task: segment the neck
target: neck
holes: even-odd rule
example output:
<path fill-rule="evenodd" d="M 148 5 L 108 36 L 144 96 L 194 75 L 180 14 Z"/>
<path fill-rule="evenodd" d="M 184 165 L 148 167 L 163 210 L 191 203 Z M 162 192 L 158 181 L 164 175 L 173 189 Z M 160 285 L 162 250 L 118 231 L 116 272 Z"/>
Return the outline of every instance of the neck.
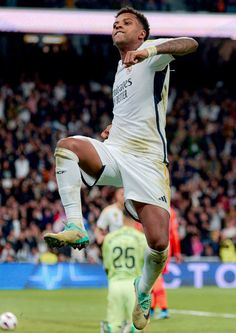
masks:
<path fill-rule="evenodd" d="M 118 201 L 114 203 L 116 204 L 116 205 L 119 209 L 123 210 L 124 206 L 124 204 L 123 203 L 119 203 Z"/>
<path fill-rule="evenodd" d="M 123 64 L 126 55 L 128 51 L 134 51 L 136 50 L 142 45 L 143 41 L 139 41 L 137 42 L 132 44 L 121 46 L 117 46 L 120 54 L 120 58 L 121 58 Z"/>

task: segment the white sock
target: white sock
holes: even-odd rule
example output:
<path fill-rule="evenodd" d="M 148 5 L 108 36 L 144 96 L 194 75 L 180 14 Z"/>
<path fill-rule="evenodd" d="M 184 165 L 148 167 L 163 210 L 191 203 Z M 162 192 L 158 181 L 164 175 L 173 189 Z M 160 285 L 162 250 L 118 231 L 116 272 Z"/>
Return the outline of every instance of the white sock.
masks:
<path fill-rule="evenodd" d="M 56 148 L 55 152 L 56 162 L 56 177 L 58 186 L 58 190 L 61 198 L 62 203 L 64 207 L 67 220 L 66 223 L 73 223 L 84 229 L 81 204 L 81 187 L 82 183 L 81 174 L 79 166 L 79 159 L 77 155 L 71 151 L 65 148 Z"/>
<path fill-rule="evenodd" d="M 141 278 L 139 282 L 139 291 L 146 294 L 150 293 L 153 286 L 156 280 L 162 271 L 166 262 L 168 254 L 169 246 L 164 250 L 162 251 L 157 251 L 152 249 L 148 247 L 145 251 L 144 260 L 144 265 L 142 274 Z"/>

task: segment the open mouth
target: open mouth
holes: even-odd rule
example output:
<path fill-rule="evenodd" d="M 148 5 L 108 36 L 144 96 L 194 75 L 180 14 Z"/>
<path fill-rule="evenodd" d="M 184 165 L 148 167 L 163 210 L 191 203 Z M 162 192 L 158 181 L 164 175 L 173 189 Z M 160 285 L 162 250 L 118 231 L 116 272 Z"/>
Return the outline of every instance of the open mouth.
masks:
<path fill-rule="evenodd" d="M 121 31 L 117 31 L 115 34 L 115 36 L 119 34 L 123 34 L 125 33 Z"/>

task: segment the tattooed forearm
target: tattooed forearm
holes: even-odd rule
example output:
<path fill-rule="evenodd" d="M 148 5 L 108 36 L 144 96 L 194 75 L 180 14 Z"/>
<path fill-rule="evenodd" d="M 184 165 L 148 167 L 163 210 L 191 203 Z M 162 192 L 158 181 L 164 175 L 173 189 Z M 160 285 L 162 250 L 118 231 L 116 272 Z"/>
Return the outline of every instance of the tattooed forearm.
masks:
<path fill-rule="evenodd" d="M 183 37 L 181 38 L 176 38 L 169 41 L 163 43 L 163 44 L 156 46 L 157 52 L 157 54 L 165 54 L 180 55 L 178 56 L 183 55 L 194 52 L 197 49 L 198 45 L 197 41 L 192 38 L 187 38 Z"/>

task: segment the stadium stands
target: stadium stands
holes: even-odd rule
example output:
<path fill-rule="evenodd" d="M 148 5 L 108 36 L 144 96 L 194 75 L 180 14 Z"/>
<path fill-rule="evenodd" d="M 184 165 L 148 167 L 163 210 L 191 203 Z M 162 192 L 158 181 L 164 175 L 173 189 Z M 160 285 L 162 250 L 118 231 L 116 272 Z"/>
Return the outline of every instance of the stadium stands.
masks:
<path fill-rule="evenodd" d="M 17 260 L 24 261 L 35 261 L 46 250 L 41 235 L 45 230 L 62 230 L 64 215 L 57 192 L 53 166 L 54 166 L 53 150 L 58 139 L 68 135 L 81 134 L 99 138 L 99 133 L 111 120 L 111 88 L 98 82 L 71 86 L 60 80 L 54 85 L 37 81 L 22 79 L 20 83 L 14 86 L 5 83 L 1 83 L 0 114 L 0 160 L 1 166 L 0 207 L 0 260 L 6 262 Z M 236 239 L 235 204 L 236 137 L 235 126 L 236 116 L 235 101 L 223 93 L 225 88 L 219 85 L 214 89 L 204 89 L 192 92 L 185 89 L 180 92 L 173 88 L 170 95 L 170 110 L 167 120 L 167 131 L 170 143 L 169 148 L 170 170 L 172 178 L 173 204 L 177 209 L 179 220 L 183 254 L 190 256 L 207 256 L 218 255 L 220 240 L 224 238 Z M 105 187 L 101 189 L 96 187 L 91 190 L 83 188 L 83 209 L 86 225 L 91 235 L 92 243 L 84 255 L 80 255 L 76 260 L 99 262 L 99 250 L 94 243 L 93 230 L 101 209 L 110 203 L 113 189 Z M 72 254 L 68 248 L 60 252 L 60 260 L 69 260 Z"/>
<path fill-rule="evenodd" d="M 105 37 L 84 36 L 80 38 L 68 39 L 64 45 L 24 45 L 20 35 L 8 34 L 8 45 L 4 34 L 0 35 L 1 56 L 0 80 L 0 262 L 22 261 L 39 262 L 41 254 L 47 250 L 41 234 L 46 230 L 60 231 L 63 227 L 64 214 L 56 187 L 53 152 L 58 139 L 71 135 L 80 134 L 99 138 L 101 132 L 112 120 L 112 90 L 111 84 L 117 60 L 110 41 Z M 169 154 L 173 204 L 178 214 L 182 251 L 185 256 L 219 256 L 219 242 L 230 239 L 236 244 L 236 118 L 235 81 L 233 74 L 233 67 L 235 63 L 235 41 L 231 40 L 212 39 L 207 41 L 201 40 L 198 55 L 187 57 L 183 62 L 180 58 L 173 66 L 176 70 L 172 75 L 172 88 L 170 92 L 169 109 L 167 120 L 167 134 L 169 141 Z M 113 189 L 108 187 L 88 189 L 84 186 L 82 194 L 84 219 L 92 242 L 86 251 L 81 253 L 67 248 L 60 250 L 58 254 L 58 261 L 74 260 L 93 262 L 100 262 L 100 251 L 95 242 L 94 231 L 95 223 L 102 209 L 111 202 Z M 216 1 L 218 7 L 210 7 L 211 1 L 190 1 L 177 1 L 184 9 L 217 11 L 235 10 L 235 0 Z M 40 6 L 97 8 L 98 1 L 34 1 L 30 5 Z M 159 10 L 171 9 L 177 2 L 168 0 L 158 1 L 143 1 L 134 1 L 140 5 L 140 9 Z M 5 0 L 5 6 L 24 6 L 27 1 Z M 99 8 L 109 8 L 109 1 L 99 1 Z M 113 8 L 118 8 L 121 2 L 112 0 Z"/>
<path fill-rule="evenodd" d="M 209 1 L 195 0 L 180 0 L 176 1 L 170 0 L 124 0 L 78 0 L 13 0 L 6 0 L 1 2 L 1 6 L 16 7 L 16 6 L 20 7 L 57 8 L 63 8 L 100 9 L 118 9 L 122 6 L 128 5 L 133 6 L 137 9 L 141 10 L 160 11 L 192 11 L 221 12 L 236 12 L 236 4 L 235 0 L 218 0 L 214 1 L 208 0 Z"/>

